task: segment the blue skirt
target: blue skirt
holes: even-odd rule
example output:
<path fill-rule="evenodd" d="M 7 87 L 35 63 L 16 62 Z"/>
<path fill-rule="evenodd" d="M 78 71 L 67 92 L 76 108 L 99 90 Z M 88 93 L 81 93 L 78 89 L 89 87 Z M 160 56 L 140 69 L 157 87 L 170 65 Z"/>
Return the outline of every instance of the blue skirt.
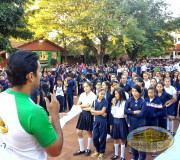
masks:
<path fill-rule="evenodd" d="M 167 108 L 167 115 L 174 116 L 175 114 L 175 103 L 174 103 L 168 107 Z"/>
<path fill-rule="evenodd" d="M 80 130 L 92 131 L 93 129 L 93 117 L 89 111 L 82 111 L 80 114 L 77 124 L 76 128 Z"/>
<path fill-rule="evenodd" d="M 127 139 L 128 134 L 129 132 L 127 123 L 125 119 L 126 118 L 114 118 L 114 120 L 112 130 L 112 138 L 115 139 L 120 139 L 124 141 L 128 140 Z"/>

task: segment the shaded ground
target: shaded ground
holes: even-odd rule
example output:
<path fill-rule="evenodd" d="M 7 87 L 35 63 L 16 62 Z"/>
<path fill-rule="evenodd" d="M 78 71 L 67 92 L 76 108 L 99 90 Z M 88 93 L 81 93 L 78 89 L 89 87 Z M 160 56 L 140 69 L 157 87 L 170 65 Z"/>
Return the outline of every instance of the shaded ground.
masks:
<path fill-rule="evenodd" d="M 72 120 L 66 124 L 67 125 L 63 128 L 64 142 L 63 150 L 60 156 L 55 158 L 50 158 L 49 156 L 47 160 L 96 160 L 96 158 L 92 158 L 89 156 L 87 157 L 83 155 L 77 156 L 73 156 L 72 154 L 80 149 L 79 148 L 76 132 L 76 126 L 78 118 L 78 116 Z M 105 158 L 105 160 L 109 160 L 114 153 L 113 144 L 113 140 L 111 139 L 109 140 L 107 140 Z M 126 160 L 131 160 L 132 156 L 131 152 L 130 154 L 129 151 L 129 147 L 126 147 L 125 154 L 125 156 Z M 176 131 L 179 124 L 179 119 L 177 119 L 173 122 L 175 122 L 175 131 Z M 86 149 L 87 143 L 87 135 L 84 131 L 84 135 L 85 147 Z M 155 159 L 150 155 L 152 154 L 147 154 L 147 156 L 146 160 L 151 160 Z M 94 147 L 92 142 L 92 148 L 91 146 L 92 151 L 94 151 Z M 75 103 L 77 100 L 78 99 L 75 99 Z M 120 151 L 119 149 L 119 153 L 120 155 Z"/>

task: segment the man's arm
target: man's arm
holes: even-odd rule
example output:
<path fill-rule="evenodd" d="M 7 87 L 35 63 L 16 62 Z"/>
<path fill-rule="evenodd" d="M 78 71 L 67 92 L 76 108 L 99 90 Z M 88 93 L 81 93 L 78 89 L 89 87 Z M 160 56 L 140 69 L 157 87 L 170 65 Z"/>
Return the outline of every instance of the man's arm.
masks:
<path fill-rule="evenodd" d="M 55 94 L 51 94 L 51 103 L 49 103 L 49 101 L 46 97 L 45 101 L 46 100 L 47 111 L 48 110 L 51 117 L 51 123 L 54 128 L 54 129 L 58 136 L 57 140 L 51 145 L 47 147 L 44 148 L 44 149 L 49 156 L 54 157 L 59 156 L 61 153 L 63 145 L 63 133 L 60 125 L 59 118 L 59 105 L 60 107 L 59 103 L 56 98 Z"/>

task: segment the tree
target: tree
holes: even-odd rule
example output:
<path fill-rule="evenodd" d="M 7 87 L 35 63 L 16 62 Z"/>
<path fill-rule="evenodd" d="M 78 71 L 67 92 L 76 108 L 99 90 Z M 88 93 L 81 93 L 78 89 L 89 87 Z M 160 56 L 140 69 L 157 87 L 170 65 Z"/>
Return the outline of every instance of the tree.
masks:
<path fill-rule="evenodd" d="M 28 39 L 32 37 L 32 34 L 26 27 L 27 22 L 26 21 L 24 17 L 25 8 L 24 10 L 24 8 L 27 2 L 27 0 L 7 0 L 9 1 L 0 0 L 0 51 L 2 50 L 6 50 L 10 52 L 12 51 L 12 47 L 9 41 L 9 38 L 16 38 Z"/>
<path fill-rule="evenodd" d="M 105 53 L 109 53 L 113 56 L 117 56 L 119 54 L 123 54 L 127 53 L 129 57 L 133 60 L 138 56 L 145 56 L 162 55 L 167 47 L 171 47 L 173 43 L 172 38 L 169 33 L 167 25 L 171 18 L 170 14 L 166 10 L 166 5 L 163 1 L 145 0 L 69 0 L 63 0 L 59 1 L 51 0 L 42 0 L 37 3 L 38 8 L 34 10 L 30 10 L 28 14 L 31 30 L 35 32 L 37 36 L 45 36 L 49 37 L 49 33 L 55 32 L 55 39 L 59 41 L 63 34 L 67 38 L 65 42 L 68 50 L 69 44 L 80 44 L 84 46 L 84 48 L 89 48 L 96 58 L 99 65 L 102 64 Z"/>
<path fill-rule="evenodd" d="M 138 56 L 136 55 L 149 57 L 153 56 L 157 56 L 165 54 L 165 50 L 173 46 L 173 39 L 170 34 L 169 34 L 171 30 L 169 30 L 168 23 L 168 22 L 172 21 L 171 13 L 170 13 L 166 11 L 167 7 L 167 3 L 166 5 L 163 1 L 159 1 L 149 0 L 148 1 L 142 0 L 128 0 L 126 1 L 128 5 L 127 14 L 133 15 L 133 21 L 135 21 L 135 23 L 131 23 L 127 26 L 127 30 L 126 35 L 130 42 L 125 45 L 126 51 L 129 57 L 133 60 Z"/>

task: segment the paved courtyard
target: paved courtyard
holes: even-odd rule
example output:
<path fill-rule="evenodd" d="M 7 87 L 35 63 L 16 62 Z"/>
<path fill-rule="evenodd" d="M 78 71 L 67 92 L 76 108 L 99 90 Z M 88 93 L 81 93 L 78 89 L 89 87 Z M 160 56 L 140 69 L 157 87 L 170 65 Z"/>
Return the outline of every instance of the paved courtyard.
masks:
<path fill-rule="evenodd" d="M 91 158 L 90 156 L 86 157 L 85 155 L 75 156 L 72 155 L 74 152 L 79 150 L 79 147 L 76 132 L 76 126 L 78 118 L 78 116 L 72 120 L 67 123 L 63 129 L 64 140 L 64 144 L 62 152 L 60 156 L 55 158 L 50 158 L 49 156 L 47 160 L 96 160 L 96 158 Z M 113 140 L 111 139 L 109 140 L 107 140 L 105 158 L 105 160 L 110 160 L 111 156 L 114 155 L 113 142 Z M 132 156 L 131 152 L 130 154 L 129 151 L 129 146 L 127 146 L 125 152 L 125 156 L 126 160 L 131 160 Z M 176 119 L 175 122 L 175 131 L 176 131 L 179 124 L 179 119 Z M 147 154 L 147 156 L 146 160 L 151 160 L 155 159 L 150 155 L 152 154 Z M 85 140 L 84 138 L 85 144 L 85 149 L 87 145 L 87 135 L 85 132 L 84 134 Z M 92 142 L 92 151 L 96 150 L 95 149 Z M 120 155 L 120 151 L 119 149 L 119 153 Z M 75 102 L 77 101 L 76 99 Z"/>

